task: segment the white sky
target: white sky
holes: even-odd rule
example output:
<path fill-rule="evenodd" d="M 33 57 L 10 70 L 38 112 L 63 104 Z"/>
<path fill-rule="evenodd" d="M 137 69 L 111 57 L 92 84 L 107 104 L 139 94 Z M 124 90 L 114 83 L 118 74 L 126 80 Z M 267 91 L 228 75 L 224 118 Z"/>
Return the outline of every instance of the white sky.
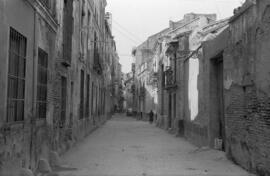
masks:
<path fill-rule="evenodd" d="M 132 62 L 131 51 L 134 46 L 137 46 L 147 39 L 147 37 L 160 31 L 168 27 L 169 25 L 169 20 L 177 21 L 183 18 L 184 14 L 192 12 L 197 13 L 216 13 L 219 19 L 225 18 L 231 16 L 233 13 L 233 9 L 241 5 L 242 0 L 107 0 L 108 5 L 106 11 L 111 12 L 113 20 L 113 29 L 112 31 L 116 41 L 117 46 L 117 50 L 120 58 L 120 62 L 122 65 L 122 71 L 126 73 L 130 71 Z"/>

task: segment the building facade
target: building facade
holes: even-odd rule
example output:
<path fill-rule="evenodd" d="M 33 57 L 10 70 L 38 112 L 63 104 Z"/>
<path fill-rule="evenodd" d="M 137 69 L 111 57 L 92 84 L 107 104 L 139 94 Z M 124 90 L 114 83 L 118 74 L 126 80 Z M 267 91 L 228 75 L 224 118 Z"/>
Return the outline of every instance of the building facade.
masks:
<path fill-rule="evenodd" d="M 225 51 L 223 64 L 224 70 L 224 106 L 226 142 L 226 153 L 237 163 L 249 170 L 261 175 L 270 175 L 269 142 L 270 140 L 269 115 L 269 54 L 270 56 L 269 47 L 270 37 L 269 28 L 270 2 L 266 0 L 258 1 L 252 1 L 248 0 L 243 6 L 235 10 L 235 14 L 230 20 L 228 47 Z"/>
<path fill-rule="evenodd" d="M 1 56 L 0 83 L 3 90 L 0 94 L 0 100 L 4 102 L 0 106 L 0 174 L 13 174 L 23 168 L 38 172 L 40 162 L 46 160 L 53 168 L 54 164 L 50 162 L 52 153 L 62 153 L 69 149 L 75 142 L 81 139 L 103 123 L 110 117 L 113 109 L 113 95 L 112 91 L 113 79 L 112 64 L 117 60 L 115 43 L 111 31 L 111 15 L 105 15 L 106 0 L 97 0 L 67 1 L 38 0 L 0 1 L 0 39 L 2 43 L 0 50 Z"/>
<path fill-rule="evenodd" d="M 269 24 L 270 2 L 266 0 L 261 1 L 247 0 L 241 7 L 237 8 L 231 18 L 217 21 L 215 15 L 209 14 L 187 14 L 180 22 L 170 22 L 170 27 L 161 32 L 154 40 L 156 42 L 151 41 L 151 37 L 144 43 L 138 47 L 135 54 L 136 62 L 136 94 L 138 111 L 144 111 L 143 107 L 147 107 L 148 98 L 140 99 L 140 87 L 149 92 L 144 81 L 152 72 L 157 74 L 158 78 L 157 89 L 157 125 L 166 129 L 175 134 L 180 134 L 198 146 L 208 146 L 226 152 L 227 156 L 242 167 L 259 175 L 269 175 L 269 117 L 269 58 Z"/>
<path fill-rule="evenodd" d="M 198 114 L 198 98 L 197 83 L 199 68 L 198 60 L 196 58 L 188 59 L 197 48 L 201 42 L 201 38 L 198 33 L 203 27 L 216 20 L 216 15 L 212 14 L 197 14 L 191 13 L 185 15 L 183 19 L 173 25 L 167 33 L 162 37 L 159 40 L 160 45 L 157 52 L 159 76 L 159 85 L 158 89 L 159 93 L 159 107 L 158 124 L 176 134 L 184 135 L 184 124 L 195 120 Z"/>

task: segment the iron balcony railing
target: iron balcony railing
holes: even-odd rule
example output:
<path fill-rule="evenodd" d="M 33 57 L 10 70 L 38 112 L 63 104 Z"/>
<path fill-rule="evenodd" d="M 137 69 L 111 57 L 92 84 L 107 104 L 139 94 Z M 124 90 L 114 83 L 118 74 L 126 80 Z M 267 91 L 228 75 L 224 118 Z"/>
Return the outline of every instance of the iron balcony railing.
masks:
<path fill-rule="evenodd" d="M 173 69 L 169 66 L 168 66 L 165 72 L 165 88 L 168 89 L 177 87 L 176 80 L 175 78 Z"/>

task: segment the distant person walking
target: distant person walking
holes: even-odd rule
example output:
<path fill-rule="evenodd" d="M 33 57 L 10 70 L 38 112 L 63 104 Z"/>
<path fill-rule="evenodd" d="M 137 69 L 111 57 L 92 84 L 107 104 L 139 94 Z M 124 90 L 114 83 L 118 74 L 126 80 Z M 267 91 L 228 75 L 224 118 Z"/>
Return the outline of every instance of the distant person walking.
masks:
<path fill-rule="evenodd" d="M 154 114 L 152 110 L 149 112 L 149 122 L 152 123 L 153 123 L 154 118 L 153 120 L 154 117 Z"/>

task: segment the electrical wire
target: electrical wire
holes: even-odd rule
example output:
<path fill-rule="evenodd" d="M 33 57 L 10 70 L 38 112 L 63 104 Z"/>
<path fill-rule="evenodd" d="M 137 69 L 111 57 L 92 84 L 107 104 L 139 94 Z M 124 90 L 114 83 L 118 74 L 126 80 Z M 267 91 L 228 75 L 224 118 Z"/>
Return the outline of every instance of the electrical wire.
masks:
<path fill-rule="evenodd" d="M 141 37 L 139 37 L 133 33 L 128 30 L 128 29 L 124 27 L 116 21 L 117 20 L 112 19 L 113 22 L 121 28 L 122 28 L 122 30 L 126 31 L 128 33 L 142 43 L 141 41 L 143 41 L 139 38 Z"/>
<path fill-rule="evenodd" d="M 115 28 L 113 28 L 117 30 L 115 31 L 117 31 L 123 35 L 124 36 L 135 44 L 137 45 L 139 42 L 140 41 L 136 41 L 133 39 L 128 35 L 119 30 L 120 29 Z"/>

